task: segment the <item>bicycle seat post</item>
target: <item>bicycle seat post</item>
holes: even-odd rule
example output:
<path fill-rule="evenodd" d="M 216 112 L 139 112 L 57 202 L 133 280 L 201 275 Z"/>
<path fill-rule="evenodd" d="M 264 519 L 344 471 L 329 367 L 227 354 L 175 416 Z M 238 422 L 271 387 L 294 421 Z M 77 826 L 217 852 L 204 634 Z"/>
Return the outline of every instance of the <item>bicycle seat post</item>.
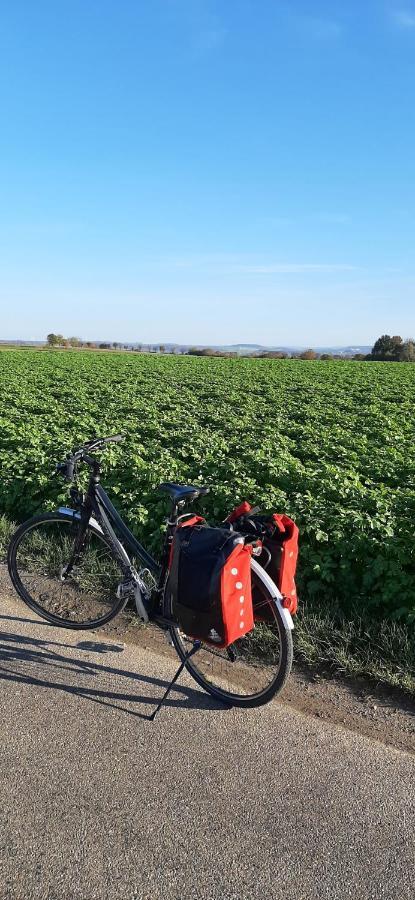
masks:
<path fill-rule="evenodd" d="M 184 505 L 184 501 L 179 501 L 175 498 L 172 498 L 172 503 L 169 518 L 168 524 L 171 526 L 176 526 L 180 507 Z"/>

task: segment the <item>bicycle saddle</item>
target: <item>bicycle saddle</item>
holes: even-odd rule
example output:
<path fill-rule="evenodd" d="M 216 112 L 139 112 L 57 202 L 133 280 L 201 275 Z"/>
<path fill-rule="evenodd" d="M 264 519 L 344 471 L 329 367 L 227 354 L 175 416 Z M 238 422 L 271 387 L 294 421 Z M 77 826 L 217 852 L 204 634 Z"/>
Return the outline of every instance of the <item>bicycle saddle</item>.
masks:
<path fill-rule="evenodd" d="M 166 482 L 159 485 L 159 490 L 168 493 L 174 502 L 179 502 L 183 500 L 193 500 L 200 496 L 206 495 L 209 491 L 208 487 L 195 486 L 189 485 L 188 486 L 170 482 Z"/>

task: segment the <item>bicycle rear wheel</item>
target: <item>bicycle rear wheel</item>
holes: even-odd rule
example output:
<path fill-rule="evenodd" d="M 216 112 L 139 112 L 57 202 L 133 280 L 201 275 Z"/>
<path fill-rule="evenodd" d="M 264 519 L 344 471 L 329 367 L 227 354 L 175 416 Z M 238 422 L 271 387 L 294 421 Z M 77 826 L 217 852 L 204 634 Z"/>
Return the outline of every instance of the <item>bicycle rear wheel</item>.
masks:
<path fill-rule="evenodd" d="M 271 592 L 268 577 L 262 577 L 261 567 L 253 560 L 251 567 L 255 628 L 228 648 L 221 649 L 204 642 L 186 663 L 186 668 L 199 685 L 216 698 L 231 705 L 243 707 L 255 707 L 269 702 L 283 687 L 291 669 L 293 656 L 292 634 L 285 622 L 278 605 L 275 601 L 276 591 Z M 182 662 L 195 644 L 195 639 L 185 635 L 178 626 L 172 626 L 170 631 L 173 644 Z M 172 615 L 171 600 L 168 614 Z"/>
<path fill-rule="evenodd" d="M 69 573 L 65 578 L 64 570 L 73 556 L 75 543 L 81 527 L 79 518 L 66 516 L 59 513 L 51 513 L 34 517 L 21 525 L 11 539 L 8 555 L 9 573 L 14 586 L 20 597 L 34 612 L 54 625 L 73 629 L 94 628 L 104 625 L 120 612 L 126 604 L 126 599 L 118 599 L 117 587 L 123 579 L 123 572 L 105 536 L 88 524 L 82 547 Z"/>

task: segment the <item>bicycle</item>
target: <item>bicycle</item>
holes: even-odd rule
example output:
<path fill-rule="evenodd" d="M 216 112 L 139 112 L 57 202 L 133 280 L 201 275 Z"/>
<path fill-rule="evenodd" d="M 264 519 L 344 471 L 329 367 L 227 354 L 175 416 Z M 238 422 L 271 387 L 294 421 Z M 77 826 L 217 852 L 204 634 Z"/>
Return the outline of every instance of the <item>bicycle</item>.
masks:
<path fill-rule="evenodd" d="M 61 507 L 55 512 L 40 514 L 23 523 L 12 536 L 8 552 L 8 567 L 12 582 L 19 596 L 31 610 L 53 625 L 73 629 L 95 629 L 106 624 L 121 612 L 128 602 L 134 601 L 138 617 L 144 623 L 152 623 L 165 631 L 182 662 L 165 696 L 185 667 L 198 684 L 214 697 L 229 705 L 251 707 L 265 704 L 283 687 L 291 668 L 293 653 L 291 616 L 283 606 L 280 592 L 265 570 L 252 558 L 251 565 L 254 605 L 258 615 L 254 630 L 223 650 L 184 635 L 173 615 L 171 594 L 168 589 L 169 557 L 176 527 L 189 513 L 181 513 L 185 504 L 207 494 L 210 488 L 166 482 L 158 487 L 170 496 L 171 508 L 167 522 L 160 563 L 139 543 L 124 522 L 100 483 L 101 464 L 94 454 L 109 444 L 121 442 L 123 434 L 105 438 L 94 438 L 72 453 L 55 470 L 71 484 L 70 495 L 74 507 Z M 86 464 L 90 470 L 87 491 L 80 490 L 78 479 L 80 464 Z M 261 618 L 260 613 L 264 603 L 272 614 Z"/>

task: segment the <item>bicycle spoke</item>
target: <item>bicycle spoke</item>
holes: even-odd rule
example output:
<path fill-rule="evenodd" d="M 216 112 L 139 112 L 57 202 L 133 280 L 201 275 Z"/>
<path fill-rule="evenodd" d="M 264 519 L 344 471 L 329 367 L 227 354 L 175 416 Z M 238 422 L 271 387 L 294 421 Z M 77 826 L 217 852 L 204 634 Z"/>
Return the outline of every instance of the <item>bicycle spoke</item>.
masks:
<path fill-rule="evenodd" d="M 107 616 L 120 605 L 117 595 L 117 588 L 123 577 L 123 573 L 102 536 L 90 531 L 85 547 L 76 554 L 76 561 L 62 582 L 61 574 L 73 559 L 77 531 L 65 521 L 50 519 L 46 516 L 44 521 L 38 523 L 23 535 L 16 553 L 16 564 L 23 589 L 28 593 L 35 607 L 62 622 L 85 624 L 98 621 Z"/>
<path fill-rule="evenodd" d="M 236 696 L 243 706 L 243 701 L 273 693 L 277 690 L 279 681 L 283 684 L 290 667 L 290 658 L 284 664 L 285 668 L 281 669 L 282 661 L 282 651 L 281 636 L 285 635 L 279 623 L 278 612 L 273 598 L 267 592 L 267 588 L 255 582 L 254 614 L 255 626 L 253 630 L 232 644 L 232 652 L 204 642 L 198 653 L 189 661 L 188 668 L 202 684 L 208 690 L 215 695 L 219 694 L 231 699 Z M 181 647 L 180 654 L 183 658 L 186 649 L 193 641 L 177 629 L 175 633 Z M 292 645 L 288 644 L 289 653 L 292 653 Z"/>

